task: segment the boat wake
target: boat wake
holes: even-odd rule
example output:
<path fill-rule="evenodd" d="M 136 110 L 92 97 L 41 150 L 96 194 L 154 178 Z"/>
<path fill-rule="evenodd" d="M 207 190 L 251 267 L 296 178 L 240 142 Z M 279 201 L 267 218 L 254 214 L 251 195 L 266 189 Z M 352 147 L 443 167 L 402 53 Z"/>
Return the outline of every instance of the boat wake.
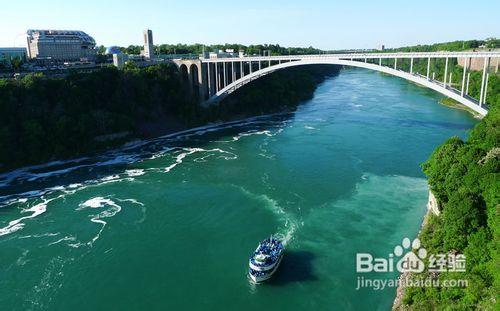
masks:
<path fill-rule="evenodd" d="M 261 202 L 263 206 L 277 216 L 281 224 L 280 226 L 274 234 L 274 236 L 279 237 L 279 239 L 285 246 L 289 244 L 293 239 L 295 233 L 298 227 L 299 223 L 295 215 L 291 213 L 286 211 L 277 201 L 265 194 L 257 194 L 253 193 L 241 186 L 232 185 L 241 191 L 244 195 L 254 200 Z"/>

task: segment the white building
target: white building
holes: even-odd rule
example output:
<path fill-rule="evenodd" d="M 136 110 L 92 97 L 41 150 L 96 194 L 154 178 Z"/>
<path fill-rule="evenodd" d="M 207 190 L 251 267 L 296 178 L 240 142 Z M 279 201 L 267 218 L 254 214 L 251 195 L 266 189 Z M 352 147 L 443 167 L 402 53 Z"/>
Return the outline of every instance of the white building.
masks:
<path fill-rule="evenodd" d="M 219 50 L 215 52 L 211 52 L 209 53 L 209 57 L 210 59 L 225 58 L 237 57 L 238 56 L 234 51 L 234 49 L 226 49 L 225 51 L 221 50 Z M 242 53 L 241 51 L 240 53 Z"/>
<path fill-rule="evenodd" d="M 27 42 L 28 46 L 27 50 L 29 59 L 41 59 L 57 61 L 78 61 L 84 59 L 88 60 L 93 59 L 96 54 L 95 44 L 95 40 L 83 31 L 65 30 L 27 30 Z"/>
<path fill-rule="evenodd" d="M 115 66 L 120 69 L 123 68 L 123 67 L 125 63 L 128 59 L 127 55 L 126 55 L 122 53 L 116 53 L 114 54 L 113 55 L 113 62 L 114 66 Z"/>
<path fill-rule="evenodd" d="M 141 49 L 141 55 L 145 57 L 147 59 L 152 59 L 155 57 L 154 53 L 153 36 L 152 31 L 148 29 L 144 30 L 143 34 L 144 38 L 144 47 L 142 51 Z"/>

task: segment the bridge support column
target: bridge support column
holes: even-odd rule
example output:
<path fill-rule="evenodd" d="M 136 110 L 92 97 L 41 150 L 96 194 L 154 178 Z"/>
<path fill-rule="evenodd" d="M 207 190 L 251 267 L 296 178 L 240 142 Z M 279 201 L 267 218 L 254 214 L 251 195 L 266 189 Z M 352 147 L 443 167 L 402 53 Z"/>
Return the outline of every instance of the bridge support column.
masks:
<path fill-rule="evenodd" d="M 466 86 L 465 95 L 468 95 L 469 89 L 470 75 L 470 71 L 467 75 L 467 79 Z"/>
<path fill-rule="evenodd" d="M 443 85 L 445 89 L 447 85 L 447 81 L 448 65 L 448 57 L 446 57 L 445 60 L 445 69 L 444 76 Z"/>
<path fill-rule="evenodd" d="M 227 77 L 226 66 L 226 62 L 223 62 L 223 84 L 222 88 L 225 88 L 223 87 L 227 86 Z"/>
<path fill-rule="evenodd" d="M 258 64 L 259 65 L 258 68 L 260 71 L 261 69 L 261 62 L 259 59 Z"/>
<path fill-rule="evenodd" d="M 379 58 L 379 66 L 382 66 L 382 58 Z"/>
<path fill-rule="evenodd" d="M 203 67 L 203 63 L 200 61 L 197 66 L 198 74 L 198 88 L 199 98 L 200 102 L 201 102 L 205 101 L 206 93 L 206 89 L 207 81 L 205 78 Z"/>
<path fill-rule="evenodd" d="M 413 58 L 411 58 L 410 61 L 410 74 L 413 74 Z"/>
<path fill-rule="evenodd" d="M 249 61 L 249 71 L 251 75 L 253 72 L 252 63 L 253 62 Z"/>
<path fill-rule="evenodd" d="M 394 69 L 397 70 L 397 58 L 395 58 L 394 61 Z"/>
<path fill-rule="evenodd" d="M 212 94 L 211 87 L 211 76 L 210 67 L 210 63 L 207 63 L 207 76 L 208 92 L 208 98 L 210 98 Z"/>
<path fill-rule="evenodd" d="M 479 102 L 480 108 L 484 103 L 484 95 L 486 80 L 487 72 L 489 64 L 489 58 L 484 58 L 484 62 L 483 69 L 481 86 L 480 93 L 480 98 Z"/>
<path fill-rule="evenodd" d="M 231 62 L 232 78 L 232 79 L 231 83 L 235 81 L 236 79 L 236 73 L 235 69 L 234 62 Z"/>
<path fill-rule="evenodd" d="M 269 60 L 268 65 L 270 68 L 271 64 L 271 60 Z"/>
<path fill-rule="evenodd" d="M 427 72 L 426 76 L 428 80 L 429 79 L 430 69 L 430 62 L 431 60 L 429 56 L 428 58 L 427 68 Z M 434 81 L 434 76 L 433 79 Z"/>
<path fill-rule="evenodd" d="M 216 62 L 214 63 L 215 67 L 215 92 L 217 93 L 219 90 L 219 86 L 220 82 L 218 70 L 218 62 Z"/>
<path fill-rule="evenodd" d="M 486 102 L 488 88 L 489 74 L 490 73 L 487 73 L 486 76 L 485 88 L 484 93 L 483 102 L 483 106 Z"/>
<path fill-rule="evenodd" d="M 463 98 L 464 94 L 465 86 L 465 82 L 467 70 L 469 58 L 465 58 L 464 62 L 463 73 L 462 80 L 461 91 L 461 95 Z"/>
<path fill-rule="evenodd" d="M 244 77 L 244 70 L 243 61 L 240 61 L 240 78 Z"/>

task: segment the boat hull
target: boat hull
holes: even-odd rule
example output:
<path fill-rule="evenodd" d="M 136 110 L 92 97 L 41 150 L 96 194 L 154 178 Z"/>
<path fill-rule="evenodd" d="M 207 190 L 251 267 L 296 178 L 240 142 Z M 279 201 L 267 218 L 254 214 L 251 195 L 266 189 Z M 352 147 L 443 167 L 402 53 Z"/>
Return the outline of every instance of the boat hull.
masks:
<path fill-rule="evenodd" d="M 271 270 L 263 271 L 258 271 L 261 272 L 266 272 L 265 274 L 257 276 L 256 275 L 252 275 L 250 272 L 248 273 L 251 280 L 255 283 L 260 283 L 265 281 L 271 278 L 273 274 L 277 271 L 283 257 L 283 254 L 282 254 L 274 266 Z"/>

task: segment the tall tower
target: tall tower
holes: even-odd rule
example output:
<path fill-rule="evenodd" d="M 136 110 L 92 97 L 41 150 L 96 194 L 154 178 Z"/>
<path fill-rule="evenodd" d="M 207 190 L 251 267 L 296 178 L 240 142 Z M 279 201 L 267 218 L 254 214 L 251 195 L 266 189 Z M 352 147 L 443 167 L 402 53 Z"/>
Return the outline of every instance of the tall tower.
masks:
<path fill-rule="evenodd" d="M 144 33 L 144 47 L 143 54 L 146 59 L 153 59 L 155 55 L 154 56 L 153 37 L 152 30 L 146 29 L 148 30 L 144 30 L 143 35 Z"/>

